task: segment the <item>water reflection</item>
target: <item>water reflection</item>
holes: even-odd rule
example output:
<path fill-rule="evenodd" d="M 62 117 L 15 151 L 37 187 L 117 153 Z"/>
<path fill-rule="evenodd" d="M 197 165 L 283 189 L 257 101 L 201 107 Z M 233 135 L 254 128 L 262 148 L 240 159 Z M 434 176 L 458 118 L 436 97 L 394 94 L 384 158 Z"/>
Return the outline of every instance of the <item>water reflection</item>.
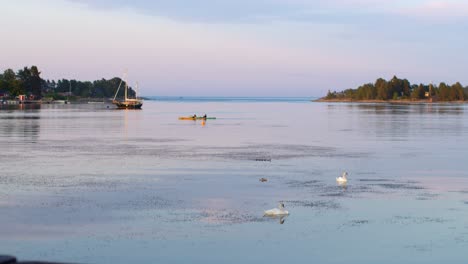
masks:
<path fill-rule="evenodd" d="M 350 132 L 357 131 L 376 138 L 384 138 L 393 141 L 408 141 L 415 136 L 440 137 L 440 135 L 459 135 L 463 131 L 464 121 L 461 116 L 465 114 L 466 109 L 465 105 L 442 104 L 407 104 L 381 103 L 377 104 L 367 103 L 353 103 L 349 104 L 335 104 L 327 105 L 330 114 L 335 118 L 344 114 L 349 118 L 343 120 L 341 131 L 351 134 Z"/>
<path fill-rule="evenodd" d="M 351 104 L 345 104 L 346 107 L 352 110 L 358 110 L 362 113 L 366 114 L 387 115 L 394 115 L 417 114 L 423 114 L 460 115 L 465 113 L 465 109 L 464 105 L 443 104 L 400 104 L 390 103 L 386 104 L 382 103 L 375 104 L 367 103 L 355 103 Z M 335 105 L 329 105 L 328 107 L 331 109 L 338 107 Z"/>
<path fill-rule="evenodd" d="M 123 128 L 122 126 L 123 139 L 127 140 L 129 139 L 129 135 L 136 131 L 138 131 L 141 129 L 140 124 L 140 120 L 144 111 L 143 113 L 142 109 L 116 109 L 115 114 L 116 112 L 119 116 L 123 116 L 123 124 L 122 122 Z"/>
<path fill-rule="evenodd" d="M 264 218 L 274 221 L 278 221 L 279 224 L 284 224 L 286 219 L 289 216 L 287 215 L 280 215 L 282 216 L 276 215 L 278 216 L 265 215 Z"/>
<path fill-rule="evenodd" d="M 18 143 L 25 142 L 36 143 L 38 139 L 40 131 L 40 113 L 41 105 L 36 105 L 21 104 L 19 105 L 3 105 L 0 108 L 0 136 L 15 139 L 17 139 Z M 11 140 L 10 143 L 15 141 L 16 140 Z"/>
<path fill-rule="evenodd" d="M 347 182 L 337 182 L 337 185 L 344 191 L 348 190 L 347 189 Z"/>
<path fill-rule="evenodd" d="M 10 112 L 14 110 L 37 110 L 41 109 L 41 105 L 39 104 L 18 104 L 12 105 L 4 104 L 0 104 L 0 112 L 5 111 L 10 111 Z"/>

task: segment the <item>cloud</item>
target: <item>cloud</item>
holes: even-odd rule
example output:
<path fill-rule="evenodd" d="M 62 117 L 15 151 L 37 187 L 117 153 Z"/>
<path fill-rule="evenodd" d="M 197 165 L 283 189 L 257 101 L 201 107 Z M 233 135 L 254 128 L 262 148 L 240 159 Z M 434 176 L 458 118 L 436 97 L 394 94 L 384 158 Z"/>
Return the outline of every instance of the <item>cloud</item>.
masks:
<path fill-rule="evenodd" d="M 85 4 L 92 8 L 109 9 L 132 9 L 144 14 L 154 16 L 163 17 L 175 20 L 206 23 L 261 23 L 275 21 L 291 21 L 329 23 L 349 23 L 366 14 L 372 14 L 383 13 L 387 10 L 391 10 L 398 1 L 394 1 L 389 5 L 389 1 L 379 0 L 199 0 L 195 1 L 177 0 L 155 0 L 151 1 L 139 0 L 130 1 L 120 0 L 68 0 L 70 1 Z"/>
<path fill-rule="evenodd" d="M 147 15 L 169 18 L 173 20 L 203 23 L 262 23 L 274 21 L 294 21 L 316 23 L 348 24 L 373 23 L 378 16 L 386 18 L 391 17 L 398 19 L 404 17 L 414 19 L 425 19 L 450 20 L 454 18 L 465 18 L 468 14 L 468 2 L 459 0 L 436 1 L 432 0 L 396 0 L 392 1 L 384 0 L 199 0 L 195 1 L 177 0 L 155 0 L 151 1 L 145 0 L 135 0 L 131 1 L 121 0 L 68 0 L 84 4 L 90 7 L 104 9 L 132 9 Z"/>
<path fill-rule="evenodd" d="M 399 13 L 406 15 L 410 15 L 415 16 L 420 18 L 431 19 L 435 19 L 439 21 L 450 21 L 464 19 L 468 18 L 468 2 L 464 1 L 425 1 L 417 5 L 406 8 L 401 9 Z"/>
<path fill-rule="evenodd" d="M 123 0 L 70 0 L 72 1 L 86 4 L 92 7 L 106 9 L 130 8 L 145 14 L 177 20 L 187 20 L 201 22 L 244 22 L 257 20 L 261 17 L 273 17 L 286 15 L 298 11 L 295 4 L 287 4 L 281 1 L 263 0 L 238 0 L 234 1 L 224 0 L 216 0 L 218 1 L 206 0 L 189 1 L 183 0 L 156 0 L 152 1 L 136 0 L 130 2 Z"/>

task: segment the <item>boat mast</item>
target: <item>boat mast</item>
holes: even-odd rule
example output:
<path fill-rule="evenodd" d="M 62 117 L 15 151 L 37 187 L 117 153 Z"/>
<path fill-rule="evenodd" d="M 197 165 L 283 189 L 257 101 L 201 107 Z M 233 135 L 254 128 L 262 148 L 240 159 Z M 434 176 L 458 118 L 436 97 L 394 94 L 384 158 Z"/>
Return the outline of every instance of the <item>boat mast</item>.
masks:
<path fill-rule="evenodd" d="M 127 101 L 127 91 L 128 87 L 127 80 L 125 82 L 125 99 L 124 97 L 125 101 Z"/>
<path fill-rule="evenodd" d="M 115 101 L 118 94 L 118 93 L 123 81 L 123 79 L 121 79 L 120 83 L 116 92 L 113 100 Z"/>
<path fill-rule="evenodd" d="M 135 99 L 138 99 L 138 95 L 139 91 L 138 86 L 138 82 L 136 82 L 136 86 Z"/>

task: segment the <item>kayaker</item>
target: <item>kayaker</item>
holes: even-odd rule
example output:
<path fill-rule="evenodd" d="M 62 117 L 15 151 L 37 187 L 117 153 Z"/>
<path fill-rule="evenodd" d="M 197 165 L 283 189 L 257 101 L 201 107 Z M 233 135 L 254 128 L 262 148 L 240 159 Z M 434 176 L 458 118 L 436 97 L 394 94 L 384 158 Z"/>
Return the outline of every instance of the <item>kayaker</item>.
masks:
<path fill-rule="evenodd" d="M 203 119 L 207 119 L 207 115 L 205 114 L 203 117 Z"/>
<path fill-rule="evenodd" d="M 197 115 L 195 114 L 191 117 L 194 119 L 198 118 L 197 117 Z"/>

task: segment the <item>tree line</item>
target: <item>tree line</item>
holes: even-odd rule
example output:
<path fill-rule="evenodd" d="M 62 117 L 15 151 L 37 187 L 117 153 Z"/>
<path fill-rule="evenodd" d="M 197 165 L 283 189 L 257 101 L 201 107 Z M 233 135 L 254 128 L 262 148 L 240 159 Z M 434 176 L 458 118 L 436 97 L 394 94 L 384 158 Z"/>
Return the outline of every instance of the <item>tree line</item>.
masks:
<path fill-rule="evenodd" d="M 104 79 L 92 81 L 85 81 L 62 79 L 57 81 L 53 80 L 45 80 L 41 78 L 39 69 L 35 66 L 31 66 L 15 71 L 9 68 L 0 74 L 0 94 L 7 94 L 11 99 L 19 95 L 33 96 L 36 100 L 45 97 L 56 99 L 63 99 L 68 96 L 75 97 L 106 98 L 114 97 L 116 91 L 118 86 L 122 82 L 122 88 L 125 86 L 125 82 L 120 78 L 116 77 L 108 80 Z M 135 97 L 135 91 L 129 86 L 128 93 L 129 97 Z M 118 95 L 119 98 L 124 96 L 124 90 L 120 88 Z"/>
<path fill-rule="evenodd" d="M 463 101 L 468 99 L 468 88 L 463 87 L 459 82 L 449 85 L 443 82 L 438 85 L 412 84 L 406 79 L 400 79 L 395 76 L 390 80 L 388 81 L 382 78 L 377 79 L 374 83 L 369 83 L 362 85 L 355 89 L 349 89 L 339 92 L 333 91 L 335 92 L 328 91 L 327 95 L 324 99 L 338 99 L 361 100 L 401 100 L 399 99 L 408 100 L 435 99 L 439 101 Z"/>

